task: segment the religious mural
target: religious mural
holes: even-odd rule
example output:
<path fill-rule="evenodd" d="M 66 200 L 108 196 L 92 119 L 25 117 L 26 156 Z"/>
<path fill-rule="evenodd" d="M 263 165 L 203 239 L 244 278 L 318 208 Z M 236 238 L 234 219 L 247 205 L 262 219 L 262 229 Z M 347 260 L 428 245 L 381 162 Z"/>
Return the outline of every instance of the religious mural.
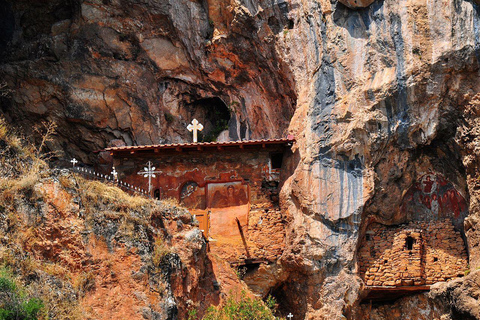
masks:
<path fill-rule="evenodd" d="M 248 222 L 249 204 L 249 190 L 248 185 L 242 184 L 242 182 L 225 182 L 221 183 L 207 183 L 207 202 L 210 213 L 210 235 L 215 238 L 219 236 L 240 236 L 240 235 L 236 219 L 238 219 L 242 227 L 247 227 Z"/>
<path fill-rule="evenodd" d="M 423 176 L 409 189 L 404 198 L 402 204 L 402 211 L 406 213 L 409 220 L 426 221 L 424 220 L 451 218 L 457 230 L 463 230 L 463 221 L 468 213 L 468 207 L 466 202 L 462 195 L 456 190 L 452 183 L 446 180 L 442 175 L 430 173 Z"/>
<path fill-rule="evenodd" d="M 240 182 L 231 182 L 227 183 L 208 183 L 208 193 L 209 197 L 208 202 L 210 208 L 223 208 L 227 207 L 244 205 L 248 203 L 248 186 L 244 185 Z"/>
<path fill-rule="evenodd" d="M 180 194 L 180 202 L 186 207 L 190 209 L 205 209 L 206 205 L 205 200 L 205 187 L 199 187 L 197 183 L 193 181 L 187 181 L 182 187 Z"/>

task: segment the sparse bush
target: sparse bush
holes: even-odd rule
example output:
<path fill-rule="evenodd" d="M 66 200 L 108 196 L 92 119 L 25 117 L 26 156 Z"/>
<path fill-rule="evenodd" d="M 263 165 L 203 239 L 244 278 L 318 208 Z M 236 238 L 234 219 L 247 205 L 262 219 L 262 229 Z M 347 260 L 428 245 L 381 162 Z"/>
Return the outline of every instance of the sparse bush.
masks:
<path fill-rule="evenodd" d="M 192 309 L 188 311 L 188 320 L 197 320 L 198 318 L 197 313 L 199 312 L 195 309 Z"/>
<path fill-rule="evenodd" d="M 43 307 L 43 302 L 37 298 L 28 298 L 23 290 L 22 290 L 17 286 L 10 273 L 5 269 L 0 272 L 0 320 L 32 320 L 37 319 L 37 316 Z"/>
<path fill-rule="evenodd" d="M 272 314 L 276 311 L 270 309 L 263 301 L 249 298 L 243 290 L 239 299 L 235 299 L 235 297 L 230 296 L 223 307 L 217 308 L 213 307 L 209 307 L 203 319 L 204 320 L 250 320 L 254 319 L 259 320 L 274 320 L 279 319 Z M 274 308 L 276 305 L 274 298 L 267 299 L 267 304 L 272 306 Z"/>

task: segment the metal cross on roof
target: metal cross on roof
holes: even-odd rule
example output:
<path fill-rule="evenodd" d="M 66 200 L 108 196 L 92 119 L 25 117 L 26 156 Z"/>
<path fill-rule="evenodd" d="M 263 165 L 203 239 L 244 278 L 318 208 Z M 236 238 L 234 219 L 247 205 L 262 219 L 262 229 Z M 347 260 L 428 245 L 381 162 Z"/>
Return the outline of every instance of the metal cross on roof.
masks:
<path fill-rule="evenodd" d="M 113 176 L 114 180 L 117 180 L 118 174 L 118 173 L 113 165 L 113 171 L 111 173 Z"/>
<path fill-rule="evenodd" d="M 143 175 L 145 178 L 148 177 L 148 190 L 149 196 L 151 193 L 152 186 L 151 181 L 152 177 L 154 178 L 156 177 L 155 173 L 161 173 L 161 171 L 155 171 L 155 167 L 152 167 L 152 162 L 148 160 L 147 167 L 144 167 L 144 171 L 142 171 L 138 172 L 139 175 Z"/>
<path fill-rule="evenodd" d="M 73 166 L 74 168 L 77 162 L 78 164 L 78 159 L 77 161 L 74 157 L 70 162 L 74 165 Z"/>
<path fill-rule="evenodd" d="M 287 318 L 292 319 L 293 317 L 293 316 L 290 312 L 288 316 L 287 314 Z"/>
<path fill-rule="evenodd" d="M 203 130 L 203 126 L 202 124 L 197 121 L 199 120 L 193 119 L 191 124 L 188 125 L 187 128 L 191 133 L 193 130 L 193 142 L 197 142 L 197 131 L 201 131 Z"/>

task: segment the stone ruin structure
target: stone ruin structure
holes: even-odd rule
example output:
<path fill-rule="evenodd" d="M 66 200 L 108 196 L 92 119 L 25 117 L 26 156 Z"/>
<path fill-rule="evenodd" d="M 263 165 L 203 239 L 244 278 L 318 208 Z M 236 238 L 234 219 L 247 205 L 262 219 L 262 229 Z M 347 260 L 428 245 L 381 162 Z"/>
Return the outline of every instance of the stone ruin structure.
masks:
<path fill-rule="evenodd" d="M 463 222 L 468 213 L 466 201 L 454 187 L 453 184 L 440 175 L 428 174 L 420 178 L 405 195 L 401 209 L 407 219 L 405 224 L 389 226 L 374 222 L 369 224 L 358 250 L 358 261 L 360 275 L 367 287 L 371 289 L 369 297 L 374 297 L 375 291 L 404 291 L 428 290 L 430 285 L 442 281 L 464 276 L 465 271 L 468 267 L 468 258 L 463 227 Z"/>
<path fill-rule="evenodd" d="M 147 187 L 148 180 L 142 175 L 149 160 L 157 173 L 152 178 L 152 196 L 159 199 L 175 198 L 193 214 L 199 222 L 199 226 L 210 241 L 210 247 L 215 249 L 222 257 L 235 264 L 244 261 L 259 261 L 266 262 L 276 260 L 283 251 L 285 240 L 285 222 L 278 205 L 279 198 L 278 193 L 283 182 L 287 177 L 284 168 L 289 164 L 285 162 L 294 138 L 263 140 L 195 143 L 114 147 L 105 149 L 113 158 L 113 165 L 119 173 L 119 179 L 134 185 Z"/>

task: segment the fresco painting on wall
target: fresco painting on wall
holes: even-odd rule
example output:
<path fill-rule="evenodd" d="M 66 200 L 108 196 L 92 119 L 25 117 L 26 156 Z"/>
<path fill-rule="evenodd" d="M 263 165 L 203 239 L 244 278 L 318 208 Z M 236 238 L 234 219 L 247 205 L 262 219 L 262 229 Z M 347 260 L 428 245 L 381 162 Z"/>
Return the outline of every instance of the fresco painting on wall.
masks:
<path fill-rule="evenodd" d="M 197 183 L 193 181 L 187 181 L 182 187 L 180 194 L 180 202 L 185 206 L 190 209 L 205 209 L 206 206 L 205 201 L 205 187 L 199 187 Z"/>
<path fill-rule="evenodd" d="M 207 202 L 210 209 L 210 234 L 213 236 L 217 236 L 221 235 L 226 236 L 233 236 L 240 235 L 235 218 L 238 218 L 242 226 L 246 226 L 248 221 L 249 203 L 249 189 L 247 185 L 239 181 L 235 182 L 208 183 L 207 188 L 208 197 Z"/>
<path fill-rule="evenodd" d="M 457 230 L 463 230 L 463 221 L 467 214 L 468 207 L 466 202 L 462 195 L 456 190 L 452 183 L 447 180 L 441 175 L 429 173 L 421 177 L 409 190 L 404 197 L 402 205 L 402 211 L 407 213 L 408 220 L 417 220 L 421 221 L 435 219 L 451 218 Z"/>
<path fill-rule="evenodd" d="M 209 201 L 209 207 L 214 208 L 222 208 L 235 206 L 244 205 L 248 203 L 247 195 L 248 189 L 246 185 L 242 185 L 241 182 L 231 182 L 229 183 L 209 183 L 208 187 Z"/>

